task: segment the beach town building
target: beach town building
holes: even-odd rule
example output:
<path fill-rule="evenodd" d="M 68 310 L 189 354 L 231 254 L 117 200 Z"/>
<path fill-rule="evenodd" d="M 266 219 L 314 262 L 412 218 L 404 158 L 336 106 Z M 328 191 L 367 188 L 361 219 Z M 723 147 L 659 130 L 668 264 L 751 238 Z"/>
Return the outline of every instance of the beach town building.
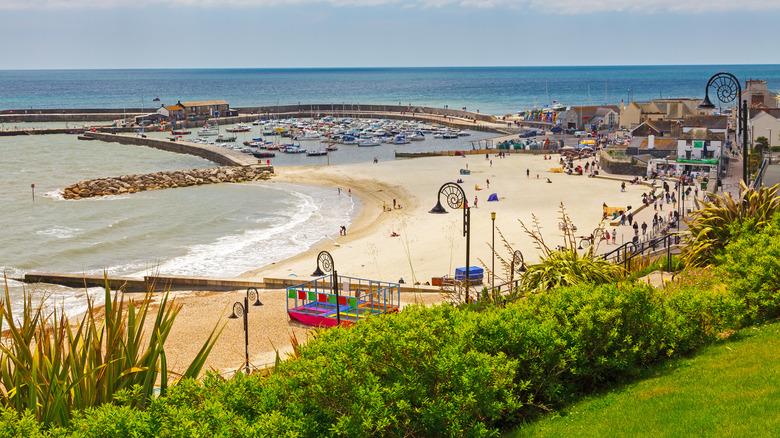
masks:
<path fill-rule="evenodd" d="M 770 148 L 780 146 L 780 109 L 774 109 L 766 109 L 759 111 L 748 120 L 748 132 L 750 136 L 750 143 L 755 145 L 755 140 L 762 136 L 768 139 Z"/>
<path fill-rule="evenodd" d="M 778 95 L 769 91 L 767 85 L 767 81 L 751 79 L 745 82 L 746 86 L 742 93 L 740 101 L 745 100 L 747 101 L 748 106 L 755 108 L 768 107 L 778 107 Z"/>
<path fill-rule="evenodd" d="M 728 158 L 722 156 L 723 149 L 725 142 L 725 134 L 721 133 L 717 133 L 705 127 L 697 127 L 689 130 L 679 137 L 678 142 L 676 163 L 679 173 L 698 174 L 708 175 L 711 170 L 722 168 Z"/>
<path fill-rule="evenodd" d="M 707 128 L 714 133 L 726 135 L 729 127 L 729 118 L 725 115 L 689 115 L 684 118 L 682 125 L 682 133 L 684 134 L 695 128 Z"/>
<path fill-rule="evenodd" d="M 678 138 L 658 138 L 652 134 L 646 137 L 633 137 L 626 149 L 626 154 L 646 162 L 648 158 L 666 158 L 676 156 L 678 149 Z"/>
<path fill-rule="evenodd" d="M 651 135 L 658 137 L 679 137 L 681 133 L 682 122 L 675 120 L 650 120 L 642 123 L 630 131 L 632 137 L 647 137 Z"/>
<path fill-rule="evenodd" d="M 163 105 L 156 112 L 172 120 L 182 120 L 191 117 L 220 117 L 232 115 L 237 115 L 237 113 L 229 109 L 229 104 L 223 100 L 211 100 L 209 101 L 198 101 L 184 102 L 178 101 L 173 105 Z"/>
<path fill-rule="evenodd" d="M 615 105 L 603 105 L 601 106 L 575 106 L 571 107 L 565 111 L 561 111 L 558 116 L 558 124 L 565 129 L 588 130 L 608 129 L 610 127 L 617 127 L 619 119 L 619 107 Z"/>
<path fill-rule="evenodd" d="M 681 121 L 688 115 L 702 113 L 697 108 L 702 99 L 690 98 L 678 98 L 676 99 L 657 99 L 647 102 L 632 102 L 627 104 L 621 102 L 619 113 L 619 126 L 623 129 L 633 129 L 645 122 L 650 121 L 660 121 L 664 120 Z"/>
<path fill-rule="evenodd" d="M 166 117 L 170 120 L 180 120 L 184 118 L 184 107 L 178 103 L 174 105 L 162 105 L 157 111 L 157 113 Z"/>

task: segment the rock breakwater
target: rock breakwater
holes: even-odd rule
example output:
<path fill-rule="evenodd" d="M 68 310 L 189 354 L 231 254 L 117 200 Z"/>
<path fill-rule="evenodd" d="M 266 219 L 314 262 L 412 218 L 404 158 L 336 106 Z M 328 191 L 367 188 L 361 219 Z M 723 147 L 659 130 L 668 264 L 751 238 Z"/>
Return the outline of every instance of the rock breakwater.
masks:
<path fill-rule="evenodd" d="M 67 187 L 63 190 L 62 194 L 65 199 L 77 199 L 134 193 L 142 191 L 162 189 L 228 182 L 235 183 L 269 179 L 273 171 L 272 167 L 265 165 L 251 166 L 219 167 L 204 169 L 198 169 L 174 171 L 168 171 L 139 175 L 126 175 L 83 181 Z"/>

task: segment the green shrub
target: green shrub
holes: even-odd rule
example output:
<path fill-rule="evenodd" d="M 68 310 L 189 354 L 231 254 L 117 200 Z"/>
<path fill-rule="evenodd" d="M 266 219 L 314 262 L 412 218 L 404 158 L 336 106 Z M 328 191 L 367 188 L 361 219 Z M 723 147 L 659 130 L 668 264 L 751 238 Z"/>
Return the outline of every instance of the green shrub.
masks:
<path fill-rule="evenodd" d="M 771 223 L 757 232 L 742 232 L 726 246 L 724 254 L 718 259 L 719 272 L 723 274 L 730 290 L 744 301 L 747 311 L 745 323 L 752 323 L 762 321 L 780 316 L 780 214 L 776 214 Z"/>
<path fill-rule="evenodd" d="M 446 305 L 430 307 L 410 306 L 399 314 L 374 317 L 351 327 L 318 331 L 314 339 L 300 348 L 298 359 L 282 362 L 270 377 L 238 375 L 228 381 L 212 374 L 201 381 L 186 379 L 143 408 L 138 408 L 139 388 L 120 392 L 113 403 L 77 413 L 67 429 L 54 429 L 51 435 L 159 437 L 231 436 L 306 437 L 337 436 L 361 437 L 376 436 L 475 437 L 499 436 L 500 429 L 562 405 L 574 397 L 637 374 L 645 364 L 686 353 L 736 327 L 744 307 L 740 299 L 721 288 L 700 290 L 696 285 L 661 291 L 644 284 L 580 285 L 556 290 L 479 313 Z"/>

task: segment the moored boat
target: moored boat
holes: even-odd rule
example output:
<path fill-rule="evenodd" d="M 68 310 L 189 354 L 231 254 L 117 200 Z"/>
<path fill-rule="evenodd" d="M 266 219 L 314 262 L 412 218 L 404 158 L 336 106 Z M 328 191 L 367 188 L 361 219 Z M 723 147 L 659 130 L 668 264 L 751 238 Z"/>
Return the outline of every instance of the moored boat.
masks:
<path fill-rule="evenodd" d="M 368 147 L 379 146 L 380 144 L 377 140 L 371 139 L 366 139 L 364 140 L 358 141 L 358 146 L 361 147 Z"/>
<path fill-rule="evenodd" d="M 247 125 L 243 123 L 238 123 L 235 127 L 229 128 L 226 129 L 227 132 L 235 133 L 240 132 L 247 132 L 251 130 L 251 126 Z"/>
<path fill-rule="evenodd" d="M 219 131 L 218 126 L 212 126 L 208 124 L 207 123 L 204 127 L 199 130 L 197 134 L 202 137 L 209 136 L 215 136 L 219 135 Z"/>

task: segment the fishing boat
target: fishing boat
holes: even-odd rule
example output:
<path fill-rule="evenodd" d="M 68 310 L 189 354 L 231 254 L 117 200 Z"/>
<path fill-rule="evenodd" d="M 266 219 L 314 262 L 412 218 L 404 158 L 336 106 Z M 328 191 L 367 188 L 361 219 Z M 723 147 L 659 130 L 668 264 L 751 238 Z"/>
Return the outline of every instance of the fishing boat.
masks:
<path fill-rule="evenodd" d="M 296 138 L 293 139 L 300 141 L 304 141 L 319 140 L 321 136 L 320 135 L 319 133 L 311 130 L 306 130 L 301 134 L 294 137 Z"/>
<path fill-rule="evenodd" d="M 328 154 L 328 152 L 324 150 L 319 150 L 321 151 L 310 151 L 306 152 L 306 155 L 309 156 L 323 156 Z"/>
<path fill-rule="evenodd" d="M 187 135 L 191 134 L 191 131 L 186 129 L 174 129 L 173 131 L 172 129 L 171 135 Z"/>
<path fill-rule="evenodd" d="M 263 151 L 264 152 L 258 151 L 254 151 L 253 150 L 252 155 L 257 158 L 270 158 L 275 157 L 275 153 Z"/>
<path fill-rule="evenodd" d="M 251 126 L 247 125 L 243 123 L 238 123 L 235 127 L 229 128 L 226 129 L 227 132 L 235 133 L 240 132 L 247 132 L 251 130 Z"/>
<path fill-rule="evenodd" d="M 204 127 L 199 130 L 197 134 L 202 137 L 209 136 L 215 136 L 219 135 L 219 130 L 218 126 L 212 126 L 208 124 L 207 123 Z"/>
<path fill-rule="evenodd" d="M 334 145 L 336 144 L 331 144 L 326 147 L 326 151 L 336 151 L 338 150 L 338 146 Z"/>
<path fill-rule="evenodd" d="M 231 136 L 227 137 L 222 134 L 219 134 L 215 140 L 218 143 L 235 142 L 237 138 L 237 136 Z"/>

